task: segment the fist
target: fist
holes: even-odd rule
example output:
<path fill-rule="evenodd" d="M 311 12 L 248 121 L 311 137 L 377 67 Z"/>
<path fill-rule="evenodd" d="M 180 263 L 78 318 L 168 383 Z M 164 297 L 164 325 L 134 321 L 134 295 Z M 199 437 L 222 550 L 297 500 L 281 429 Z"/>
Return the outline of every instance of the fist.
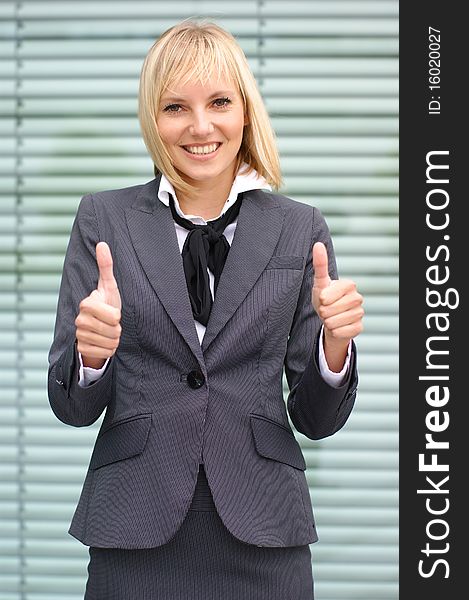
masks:
<path fill-rule="evenodd" d="M 341 343 L 347 343 L 363 330 L 362 319 L 365 311 L 362 306 L 363 298 L 358 292 L 355 283 L 351 280 L 342 279 L 336 280 L 331 280 L 328 273 L 328 257 L 325 245 L 318 241 L 313 247 L 313 254 L 312 258 L 314 273 L 312 292 L 312 305 L 323 322 L 325 338 L 331 341 L 337 341 Z"/>
<path fill-rule="evenodd" d="M 121 299 L 117 283 L 113 274 L 113 262 L 109 246 L 104 242 L 99 242 L 96 246 L 96 256 L 99 273 L 97 289 L 93 290 L 90 295 L 82 300 L 79 305 L 79 313 L 75 320 L 77 345 L 77 350 L 81 353 L 84 366 L 100 368 L 105 364 L 107 358 L 113 356 L 119 344 L 121 332 Z"/>

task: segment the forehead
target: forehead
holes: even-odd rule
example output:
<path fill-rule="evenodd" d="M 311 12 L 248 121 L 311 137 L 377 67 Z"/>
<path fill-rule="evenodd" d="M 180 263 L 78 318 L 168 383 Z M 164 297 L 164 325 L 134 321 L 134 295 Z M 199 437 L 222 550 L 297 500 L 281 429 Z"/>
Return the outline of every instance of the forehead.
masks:
<path fill-rule="evenodd" d="M 182 101 L 189 101 L 197 97 L 208 98 L 212 99 L 213 98 L 225 95 L 232 96 L 238 93 L 235 88 L 223 88 L 195 86 L 193 87 L 187 86 L 184 88 L 168 89 L 163 93 L 162 98 L 165 100 L 170 100 L 175 102 Z M 198 89 L 194 88 L 198 87 Z"/>
<path fill-rule="evenodd" d="M 163 97 L 169 96 L 188 97 L 194 93 L 198 93 L 209 96 L 218 92 L 225 93 L 239 93 L 239 86 L 234 78 L 224 73 L 212 73 L 198 74 L 187 73 L 183 76 L 180 76 L 169 81 L 165 88 L 161 91 Z"/>

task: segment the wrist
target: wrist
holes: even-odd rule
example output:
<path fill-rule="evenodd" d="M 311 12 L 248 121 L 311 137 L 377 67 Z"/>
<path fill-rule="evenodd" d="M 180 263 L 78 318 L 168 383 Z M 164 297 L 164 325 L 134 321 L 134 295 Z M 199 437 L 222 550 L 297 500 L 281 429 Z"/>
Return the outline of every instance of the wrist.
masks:
<path fill-rule="evenodd" d="M 83 367 L 89 367 L 95 369 L 101 369 L 104 365 L 106 361 L 106 359 L 102 358 L 89 358 L 83 355 L 82 356 Z"/>
<path fill-rule="evenodd" d="M 325 328 L 323 338 L 323 344 L 324 356 L 327 364 L 330 371 L 337 373 L 342 371 L 346 361 L 350 340 L 346 339 L 340 339 L 334 338 L 327 334 L 327 330 Z"/>
<path fill-rule="evenodd" d="M 348 349 L 350 342 L 350 338 L 334 338 L 324 326 L 323 344 L 325 349 L 327 348 L 335 352 L 340 352 L 342 351 L 346 353 Z"/>

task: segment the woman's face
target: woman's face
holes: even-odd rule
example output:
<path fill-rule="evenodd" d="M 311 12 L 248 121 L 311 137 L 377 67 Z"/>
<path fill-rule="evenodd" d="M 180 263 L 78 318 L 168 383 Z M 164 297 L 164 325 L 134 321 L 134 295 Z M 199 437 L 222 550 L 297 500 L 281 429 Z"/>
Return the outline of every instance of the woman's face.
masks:
<path fill-rule="evenodd" d="M 190 82 L 184 85 L 175 84 L 163 92 L 157 119 L 157 125 L 162 140 L 172 158 L 174 166 L 184 180 L 193 185 L 209 181 L 213 185 L 232 184 L 235 164 L 242 140 L 244 125 L 248 122 L 244 114 L 243 101 L 236 84 L 231 80 L 221 78 L 209 80 L 205 85 Z"/>

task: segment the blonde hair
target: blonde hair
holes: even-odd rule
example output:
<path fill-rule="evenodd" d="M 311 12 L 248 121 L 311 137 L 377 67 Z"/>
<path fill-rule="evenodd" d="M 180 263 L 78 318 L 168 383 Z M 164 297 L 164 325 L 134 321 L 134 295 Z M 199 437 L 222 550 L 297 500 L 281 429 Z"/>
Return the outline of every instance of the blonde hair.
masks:
<path fill-rule="evenodd" d="M 215 73 L 220 77 L 225 75 L 237 84 L 244 103 L 244 110 L 249 122 L 244 128 L 243 137 L 235 168 L 235 175 L 244 161 L 250 166 L 243 174 L 249 174 L 254 168 L 276 191 L 282 184 L 279 155 L 274 130 L 256 82 L 243 51 L 233 36 L 213 22 L 198 22 L 190 18 L 166 30 L 152 46 L 145 57 L 140 76 L 138 106 L 138 116 L 143 139 L 154 165 L 155 176 L 163 172 L 173 186 L 188 195 L 195 191 L 194 187 L 185 182 L 175 170 L 170 156 L 158 132 L 157 119 L 161 96 L 166 89 L 175 82 L 199 81 L 202 85 Z"/>

